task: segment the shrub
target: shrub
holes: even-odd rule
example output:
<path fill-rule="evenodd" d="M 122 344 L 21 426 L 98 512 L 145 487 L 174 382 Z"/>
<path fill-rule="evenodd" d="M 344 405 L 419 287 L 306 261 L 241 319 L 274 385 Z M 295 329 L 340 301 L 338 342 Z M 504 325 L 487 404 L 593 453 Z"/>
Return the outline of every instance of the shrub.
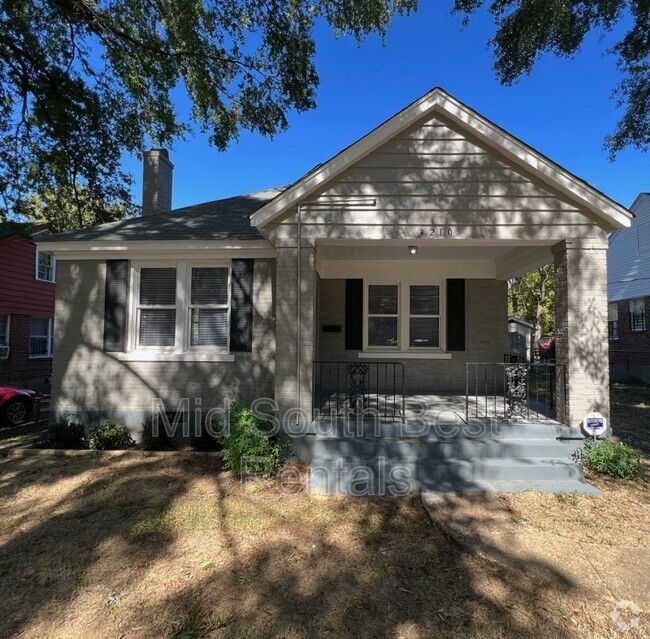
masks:
<path fill-rule="evenodd" d="M 50 425 L 48 429 L 48 435 L 47 442 L 49 447 L 57 449 L 82 449 L 86 448 L 85 428 L 83 424 L 65 419 L 62 419 Z"/>
<path fill-rule="evenodd" d="M 120 450 L 127 449 L 133 446 L 135 442 L 131 437 L 127 428 L 117 420 L 108 419 L 92 426 L 88 431 L 87 435 L 88 447 L 93 450 Z"/>
<path fill-rule="evenodd" d="M 585 438 L 584 448 L 574 453 L 574 459 L 586 467 L 597 472 L 621 479 L 632 479 L 639 478 L 643 473 L 643 467 L 639 453 L 631 447 L 621 442 L 617 442 L 610 439 L 604 440 L 597 440 L 593 438 Z"/>
<path fill-rule="evenodd" d="M 255 416 L 250 409 L 242 407 L 236 407 L 231 410 L 230 417 L 230 433 L 222 439 L 223 451 L 223 457 L 225 466 L 239 472 L 261 474 L 267 477 L 273 476 L 279 467 L 283 454 L 287 448 L 287 444 L 281 437 L 275 436 L 271 433 L 271 424 Z"/>
<path fill-rule="evenodd" d="M 202 425 L 200 435 L 192 437 L 192 449 L 200 451 L 211 451 L 220 450 L 222 446 L 220 438 L 211 435 L 206 427 Z M 221 423 L 215 418 L 213 418 L 211 426 L 212 426 L 213 432 L 221 433 Z"/>
<path fill-rule="evenodd" d="M 158 429 L 156 434 L 154 435 L 153 431 L 154 415 L 150 415 L 144 422 L 142 428 L 142 432 L 141 443 L 143 450 L 156 451 L 173 450 L 176 446 L 173 438 L 168 435 L 165 429 L 162 417 L 158 418 Z"/>

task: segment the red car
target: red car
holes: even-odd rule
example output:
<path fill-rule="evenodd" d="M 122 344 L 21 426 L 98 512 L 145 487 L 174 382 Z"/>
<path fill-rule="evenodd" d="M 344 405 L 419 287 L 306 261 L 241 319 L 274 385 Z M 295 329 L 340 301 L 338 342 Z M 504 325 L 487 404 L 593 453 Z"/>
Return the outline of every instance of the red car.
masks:
<path fill-rule="evenodd" d="M 5 386 L 0 386 L 0 426 L 17 426 L 23 424 L 29 417 L 33 409 L 36 394 L 35 391 Z"/>

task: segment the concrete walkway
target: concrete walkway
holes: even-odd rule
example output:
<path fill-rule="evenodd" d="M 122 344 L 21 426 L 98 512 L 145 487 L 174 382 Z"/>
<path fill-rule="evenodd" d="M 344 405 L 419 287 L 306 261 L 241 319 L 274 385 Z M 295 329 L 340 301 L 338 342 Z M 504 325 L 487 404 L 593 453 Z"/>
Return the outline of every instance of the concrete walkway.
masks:
<path fill-rule="evenodd" d="M 422 492 L 422 502 L 431 519 L 449 536 L 465 549 L 499 565 L 523 571 L 527 577 L 546 581 L 557 580 L 559 575 L 597 601 L 605 594 L 615 600 L 634 602 L 639 605 L 650 603 L 650 549 L 637 547 L 584 543 L 579 543 L 551 532 L 538 530 L 522 521 L 518 521 L 502 503 L 496 494 L 457 495 Z"/>

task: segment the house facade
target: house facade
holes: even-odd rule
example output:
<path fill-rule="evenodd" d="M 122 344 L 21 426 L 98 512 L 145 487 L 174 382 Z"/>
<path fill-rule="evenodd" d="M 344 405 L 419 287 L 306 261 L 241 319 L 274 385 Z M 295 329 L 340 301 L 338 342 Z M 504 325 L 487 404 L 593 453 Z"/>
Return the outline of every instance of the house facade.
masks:
<path fill-rule="evenodd" d="M 38 246 L 57 255 L 58 282 L 54 339 L 53 414 L 74 414 L 89 420 L 110 415 L 137 429 L 158 397 L 172 411 L 186 397 L 194 410 L 267 398 L 285 424 L 308 424 L 345 386 L 349 395 L 376 393 L 378 404 L 395 395 L 466 393 L 471 365 L 503 365 L 507 330 L 507 279 L 548 263 L 555 263 L 557 282 L 557 367 L 562 369 L 562 381 L 553 387 L 556 420 L 576 431 L 588 411 L 609 412 L 607 349 L 606 233 L 630 224 L 631 213 L 441 90 L 436 88 L 289 187 L 174 210 L 170 210 L 171 168 L 166 152 L 157 150 L 146 155 L 143 217 L 47 238 Z M 300 456 L 309 461 L 313 432 L 306 429 L 293 443 Z"/>
<path fill-rule="evenodd" d="M 614 381 L 640 381 L 650 384 L 650 327 L 647 323 L 650 319 L 650 193 L 641 193 L 630 208 L 635 216 L 630 227 L 618 230 L 609 237 L 608 266 L 608 330 L 611 376 Z"/>
<path fill-rule="evenodd" d="M 22 386 L 41 391 L 48 390 L 52 367 L 54 306 L 55 296 L 56 261 L 51 252 L 38 250 L 34 242 L 50 233 L 42 225 L 28 228 L 25 224 L 0 227 L 0 385 Z"/>

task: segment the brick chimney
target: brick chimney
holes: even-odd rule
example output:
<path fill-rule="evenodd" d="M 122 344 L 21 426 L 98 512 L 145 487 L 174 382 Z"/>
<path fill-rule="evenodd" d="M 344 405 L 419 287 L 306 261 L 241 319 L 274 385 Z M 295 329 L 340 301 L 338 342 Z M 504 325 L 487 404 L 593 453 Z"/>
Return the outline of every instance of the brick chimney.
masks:
<path fill-rule="evenodd" d="M 172 189 L 173 165 L 170 161 L 167 149 L 156 148 L 145 152 L 143 166 L 143 185 L 142 216 L 172 210 Z"/>

